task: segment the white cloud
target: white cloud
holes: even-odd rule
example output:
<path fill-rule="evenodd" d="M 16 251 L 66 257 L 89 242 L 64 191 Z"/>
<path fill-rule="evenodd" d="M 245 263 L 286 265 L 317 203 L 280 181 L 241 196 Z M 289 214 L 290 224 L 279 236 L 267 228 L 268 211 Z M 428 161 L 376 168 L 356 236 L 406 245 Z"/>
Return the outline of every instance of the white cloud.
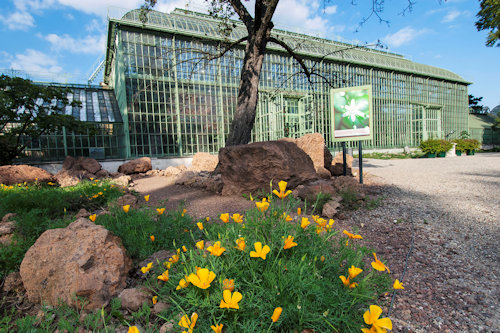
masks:
<path fill-rule="evenodd" d="M 83 38 L 74 38 L 69 35 L 65 34 L 61 36 L 54 34 L 49 34 L 42 37 L 46 40 L 51 44 L 51 48 L 56 51 L 67 51 L 72 53 L 95 54 L 101 54 L 105 49 L 106 36 L 104 34 L 93 36 L 89 35 Z"/>
<path fill-rule="evenodd" d="M 460 11 L 455 10 L 451 10 L 443 17 L 442 22 L 444 23 L 448 23 L 453 21 L 457 18 L 462 14 Z"/>
<path fill-rule="evenodd" d="M 34 19 L 29 13 L 21 11 L 17 11 L 9 15 L 4 16 L 0 15 L 0 20 L 6 25 L 9 30 L 27 30 L 31 27 L 35 27 Z"/>
<path fill-rule="evenodd" d="M 29 73 L 46 73 L 55 74 L 62 73 L 63 71 L 62 67 L 60 67 L 54 57 L 39 51 L 31 49 L 27 49 L 24 54 L 16 54 L 10 64 L 10 68 L 18 70 L 22 70 Z"/>
<path fill-rule="evenodd" d="M 416 38 L 423 34 L 428 32 L 428 29 L 423 29 L 417 30 L 408 26 L 401 29 L 393 34 L 387 35 L 381 40 L 386 43 L 392 47 L 398 47 L 402 45 L 407 44 Z"/>
<path fill-rule="evenodd" d="M 336 5 L 331 5 L 333 6 L 329 6 L 324 9 L 325 14 L 330 14 L 328 15 L 335 14 L 337 11 L 338 6 Z"/>

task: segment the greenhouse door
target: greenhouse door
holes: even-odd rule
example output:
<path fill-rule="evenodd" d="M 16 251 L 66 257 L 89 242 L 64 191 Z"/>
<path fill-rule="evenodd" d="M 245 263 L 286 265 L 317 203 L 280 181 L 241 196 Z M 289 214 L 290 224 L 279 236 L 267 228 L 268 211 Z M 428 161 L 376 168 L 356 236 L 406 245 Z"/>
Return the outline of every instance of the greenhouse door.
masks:
<path fill-rule="evenodd" d="M 422 141 L 433 138 L 443 138 L 442 127 L 442 119 L 441 115 L 442 111 L 442 106 L 436 105 L 412 105 L 412 145 L 416 146 Z"/>
<path fill-rule="evenodd" d="M 284 121 L 284 137 L 290 137 L 297 138 L 309 133 L 312 133 L 314 128 L 312 113 L 313 105 L 313 96 L 305 96 L 300 98 L 294 97 L 284 97 L 283 117 Z"/>

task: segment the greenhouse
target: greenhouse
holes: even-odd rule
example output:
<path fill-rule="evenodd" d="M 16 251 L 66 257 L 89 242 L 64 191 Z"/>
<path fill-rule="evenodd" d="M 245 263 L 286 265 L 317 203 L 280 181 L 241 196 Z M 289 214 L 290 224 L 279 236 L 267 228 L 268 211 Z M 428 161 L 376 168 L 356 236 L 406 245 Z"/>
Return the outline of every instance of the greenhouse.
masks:
<path fill-rule="evenodd" d="M 149 13 L 147 23 L 141 22 L 138 9 L 109 17 L 103 87 L 70 85 L 69 100 L 75 99 L 81 102 L 81 107 L 66 107 L 66 113 L 95 124 L 97 131 L 95 135 L 67 133 L 63 131 L 32 142 L 26 152 L 31 161 L 63 160 L 65 155 L 90 156 L 99 159 L 134 158 L 142 156 L 161 157 L 189 156 L 199 152 L 217 153 L 224 146 L 235 109 L 245 44 L 240 44 L 220 57 L 216 56 L 224 46 L 245 36 L 246 28 L 237 21 L 232 22 L 234 28 L 229 36 L 223 36 L 219 21 L 207 15 L 185 10 L 177 9 L 169 14 L 153 11 Z M 275 29 L 272 35 L 290 45 L 316 75 L 309 81 L 297 62 L 277 44 L 268 43 L 260 80 L 258 108 L 252 136 L 253 141 L 266 141 L 318 132 L 322 133 L 329 149 L 333 151 L 340 145 L 333 137 L 333 112 L 330 91 L 334 89 L 364 86 L 371 86 L 372 95 L 371 138 L 363 143 L 363 147 L 377 149 L 415 147 L 423 140 L 430 138 L 455 138 L 460 132 L 469 130 L 467 81 L 450 71 L 413 62 L 397 54 Z M 349 146 L 354 147 L 357 142 L 349 142 Z"/>
<path fill-rule="evenodd" d="M 178 9 L 169 14 L 153 11 L 148 14 L 148 21 L 145 25 L 140 21 L 138 9 L 109 19 L 107 53 L 104 77 L 105 83 L 114 90 L 123 119 L 126 157 L 151 156 L 176 156 L 191 155 L 200 151 L 216 153 L 225 143 L 235 106 L 244 50 L 244 44 L 220 57 L 206 56 L 217 54 L 224 42 L 235 41 L 246 35 L 246 28 L 237 21 L 229 37 L 221 36 L 219 21 L 207 15 Z M 259 102 L 253 134 L 253 141 L 275 140 L 284 137 L 295 137 L 314 132 L 322 132 L 330 150 L 335 148 L 331 130 L 331 112 L 329 92 L 331 88 L 371 85 L 373 92 L 373 140 L 365 142 L 364 147 L 381 148 L 417 146 L 421 140 L 433 137 L 449 137 L 468 129 L 467 82 L 458 75 L 446 70 L 416 63 L 396 54 L 274 29 L 274 36 L 284 41 L 305 59 L 306 65 L 325 77 L 309 82 L 297 63 L 278 45 L 269 43 L 261 75 Z"/>

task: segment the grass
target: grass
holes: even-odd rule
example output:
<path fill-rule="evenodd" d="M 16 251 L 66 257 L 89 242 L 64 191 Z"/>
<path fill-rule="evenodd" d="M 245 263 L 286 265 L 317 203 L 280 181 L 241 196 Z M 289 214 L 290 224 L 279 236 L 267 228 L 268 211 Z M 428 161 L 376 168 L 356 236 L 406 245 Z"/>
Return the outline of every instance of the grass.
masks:
<path fill-rule="evenodd" d="M 374 270 L 366 263 L 373 250 L 365 248 L 359 240 L 350 240 L 347 245 L 345 236 L 335 229 L 333 222 L 314 217 L 306 227 L 302 216 L 291 217 L 299 202 L 290 196 L 282 200 L 266 195 L 271 204 L 263 211 L 252 209 L 244 213 L 243 223 L 195 221 L 181 208 L 161 214 L 148 207 L 132 208 L 127 212 L 115 205 L 109 206 L 109 213 L 98 216 L 95 223 L 102 225 L 120 238 L 132 259 L 137 263 L 159 250 L 177 249 L 178 257 L 171 258 L 170 263 L 153 263 L 153 268 L 137 283 L 144 286 L 161 301 L 170 304 L 169 308 L 158 314 L 152 314 L 151 304 L 146 303 L 137 312 L 128 314 L 121 312 L 119 299 L 114 299 L 106 308 L 84 315 L 81 308 L 71 308 L 64 304 L 54 307 L 43 307 L 44 318 L 23 314 L 3 301 L 0 307 L 0 332 L 18 331 L 31 332 L 75 331 L 80 327 L 86 331 L 103 332 L 114 332 L 133 325 L 140 327 L 140 332 L 157 332 L 163 323 L 172 321 L 177 328 L 181 316 L 197 313 L 199 317 L 194 331 L 209 332 L 211 325 L 224 324 L 224 332 L 300 331 L 304 330 L 342 332 L 359 331 L 363 326 L 363 314 L 370 304 L 374 304 L 379 296 L 390 289 L 391 280 L 388 274 Z M 74 220 L 73 216 L 82 206 L 91 211 L 105 208 L 123 192 L 108 183 L 84 182 L 73 188 L 46 187 L 38 184 L 0 189 L 0 213 L 17 212 L 16 243 L 0 248 L 2 276 L 17 268 L 25 252 L 42 232 L 50 228 L 66 226 Z M 197 272 L 197 267 L 206 268 L 216 275 L 209 288 L 201 289 L 192 284 L 177 291 L 181 279 Z M 239 309 L 220 309 L 225 278 L 234 280 L 235 291 L 242 293 Z M 200 240 L 213 246 L 218 242 L 226 249 L 222 255 L 216 256 L 194 246 Z M 350 266 L 359 267 L 363 272 L 350 280 L 358 284 L 353 290 L 345 286 L 338 276 L 348 276 Z M 264 259 L 251 257 L 250 252 L 255 250 L 256 241 L 269 246 L 270 250 Z M 283 312 L 277 322 L 270 321 L 275 307 L 283 307 Z M 237 248 L 236 239 L 244 238 L 246 246 L 243 252 Z M 289 235 L 298 245 L 285 249 L 284 245 Z M 167 270 L 169 278 L 166 282 L 156 278 Z M 318 196 L 314 208 L 319 211 L 319 204 L 326 196 Z M 203 222 L 204 228 L 197 227 L 196 222 Z M 344 200 L 349 201 L 351 194 L 346 193 Z M 379 202 L 375 201 L 369 205 L 377 206 Z"/>
<path fill-rule="evenodd" d="M 400 159 L 419 158 L 425 156 L 425 154 L 419 152 L 409 153 L 411 154 L 401 153 L 386 153 L 374 152 L 372 153 L 363 153 L 363 158 L 380 159 L 386 160 L 393 159 Z M 360 156 L 356 154 L 352 157 L 357 158 Z"/>

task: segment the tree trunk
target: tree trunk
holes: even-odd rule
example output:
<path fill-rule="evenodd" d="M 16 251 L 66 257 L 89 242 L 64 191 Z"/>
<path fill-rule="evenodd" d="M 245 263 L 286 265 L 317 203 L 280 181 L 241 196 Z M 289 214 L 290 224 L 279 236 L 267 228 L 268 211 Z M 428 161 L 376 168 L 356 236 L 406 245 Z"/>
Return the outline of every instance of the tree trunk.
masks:
<path fill-rule="evenodd" d="M 266 45 L 266 36 L 261 37 L 253 35 L 248 41 L 245 52 L 245 56 L 243 64 L 237 101 L 237 108 L 232 121 L 228 138 L 226 142 L 226 147 L 242 144 L 247 144 L 251 139 L 251 132 L 255 122 L 256 110 L 258 99 L 258 92 L 259 80 L 263 62 Z"/>

